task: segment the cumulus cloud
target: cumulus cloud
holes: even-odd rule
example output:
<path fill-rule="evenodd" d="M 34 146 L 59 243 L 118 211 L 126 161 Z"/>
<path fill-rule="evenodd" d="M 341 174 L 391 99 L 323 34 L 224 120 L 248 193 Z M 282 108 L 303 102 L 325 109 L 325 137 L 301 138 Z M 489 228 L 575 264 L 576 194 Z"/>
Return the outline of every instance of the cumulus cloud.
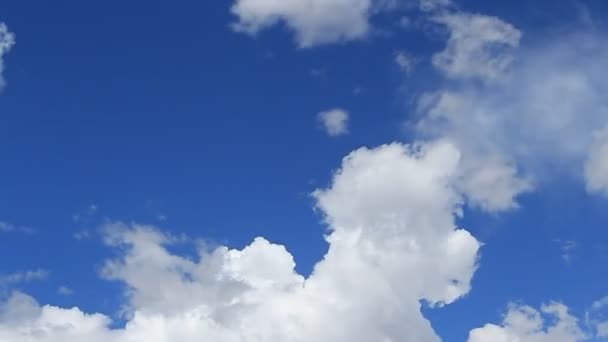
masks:
<path fill-rule="evenodd" d="M 334 137 L 342 135 L 348 134 L 348 124 L 350 116 L 348 112 L 342 109 L 337 108 L 330 110 L 321 112 L 317 115 L 317 119 L 326 133 L 330 136 Z"/>
<path fill-rule="evenodd" d="M 288 28 L 294 32 L 299 47 L 311 47 L 317 45 L 364 38 L 370 30 L 369 18 L 373 4 L 373 0 L 236 0 L 232 8 L 232 13 L 238 17 L 238 22 L 232 26 L 238 31 L 253 34 L 279 23 L 285 24 Z"/>
<path fill-rule="evenodd" d="M 128 342 L 211 341 L 222 342 L 315 341 L 398 341 L 439 342 L 439 338 L 421 312 L 421 300 L 432 306 L 448 305 L 469 292 L 471 279 L 475 271 L 480 243 L 466 231 L 457 228 L 454 221 L 461 211 L 462 199 L 451 183 L 459 163 L 460 154 L 451 144 L 439 142 L 417 146 L 393 144 L 373 149 L 360 149 L 345 157 L 329 188 L 313 192 L 317 207 L 329 228 L 327 238 L 329 250 L 310 276 L 304 277 L 294 270 L 295 260 L 285 247 L 259 237 L 242 250 L 220 247 L 211 251 L 202 249 L 197 258 L 188 258 L 169 252 L 173 245 L 188 242 L 182 237 L 175 237 L 148 226 L 112 224 L 105 227 L 105 242 L 119 252 L 118 257 L 107 261 L 102 272 L 104 278 L 122 283 L 125 287 L 127 324 L 121 329 L 110 329 L 111 320 L 104 315 L 83 313 L 79 308 L 68 309 L 40 305 L 26 294 L 14 293 L 0 308 L 0 341 L 45 342 L 81 341 L 104 342 Z"/>
<path fill-rule="evenodd" d="M 434 13 L 453 4 L 449 0 L 235 0 L 231 11 L 238 19 L 232 26 L 234 30 L 252 35 L 274 26 L 283 25 L 289 29 L 294 34 L 296 43 L 303 49 L 326 44 L 344 42 L 366 38 L 374 29 L 371 21 L 374 16 L 379 13 L 408 9 L 418 6 L 423 12 Z"/>
<path fill-rule="evenodd" d="M 557 303 L 541 306 L 540 311 L 528 306 L 512 305 L 509 309 L 501 325 L 488 324 L 481 328 L 472 330 L 469 335 L 468 342 L 557 342 L 573 342 L 586 341 L 589 337 L 580 326 L 577 318 L 570 314 L 568 308 L 562 304 Z"/>
<path fill-rule="evenodd" d="M 11 50 L 15 43 L 15 35 L 9 31 L 7 25 L 4 23 L 0 23 L 0 90 L 4 87 L 6 82 L 3 76 L 4 68 L 4 63 L 3 59 L 5 55 Z"/>

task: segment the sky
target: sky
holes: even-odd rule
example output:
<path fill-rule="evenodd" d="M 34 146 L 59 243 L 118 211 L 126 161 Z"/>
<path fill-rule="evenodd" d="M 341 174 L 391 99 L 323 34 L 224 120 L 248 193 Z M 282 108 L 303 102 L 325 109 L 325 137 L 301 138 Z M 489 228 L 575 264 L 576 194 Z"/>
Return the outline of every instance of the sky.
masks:
<path fill-rule="evenodd" d="M 0 1 L 0 342 L 167 342 L 171 341 L 258 342 L 402 342 L 608 342 L 608 97 L 608 3 L 601 0 L 526 1 L 436 0 L 308 0 L 146 1 Z"/>

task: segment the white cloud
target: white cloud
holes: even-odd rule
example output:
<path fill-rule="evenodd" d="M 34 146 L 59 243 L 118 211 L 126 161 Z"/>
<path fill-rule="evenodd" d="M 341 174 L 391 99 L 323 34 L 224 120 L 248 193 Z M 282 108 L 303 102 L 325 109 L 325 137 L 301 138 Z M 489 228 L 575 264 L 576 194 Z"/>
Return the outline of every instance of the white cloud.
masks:
<path fill-rule="evenodd" d="M 296 43 L 303 49 L 326 44 L 352 41 L 366 38 L 375 30 L 370 20 L 379 13 L 411 9 L 417 6 L 423 11 L 434 13 L 452 5 L 451 0 L 234 0 L 231 11 L 238 19 L 232 26 L 235 31 L 255 35 L 259 32 L 274 26 L 284 25 L 294 34 Z"/>
<path fill-rule="evenodd" d="M 491 80 L 499 78 L 510 65 L 513 60 L 510 50 L 519 46 L 521 32 L 513 26 L 496 17 L 460 12 L 445 14 L 434 17 L 434 21 L 445 25 L 449 32 L 449 38 L 445 50 L 434 55 L 432 63 L 448 77 L 453 78 L 476 78 Z"/>
<path fill-rule="evenodd" d="M 567 307 L 558 303 L 554 303 L 543 306 L 540 311 L 528 306 L 511 305 L 501 325 L 488 324 L 481 328 L 472 330 L 469 335 L 468 342 L 574 342 L 585 341 L 588 337 L 579 324 L 578 319 L 570 314 Z"/>
<path fill-rule="evenodd" d="M 421 300 L 434 305 L 448 305 L 469 292 L 471 279 L 475 271 L 480 243 L 467 232 L 456 227 L 454 221 L 461 211 L 462 200 L 457 191 L 450 185 L 458 167 L 460 154 L 452 145 L 441 142 L 419 146 L 388 145 L 373 149 L 360 149 L 347 156 L 328 189 L 314 191 L 313 195 L 329 229 L 327 239 L 330 249 L 307 279 L 294 271 L 295 261 L 286 248 L 259 237 L 242 251 L 221 247 L 211 251 L 201 250 L 199 258 L 189 259 L 169 252 L 169 246 L 186 241 L 146 226 L 115 224 L 105 227 L 105 242 L 120 252 L 119 257 L 107 261 L 102 273 L 104 277 L 125 284 L 127 322 L 124 328 L 111 330 L 109 318 L 100 314 L 88 315 L 80 310 L 41 306 L 24 294 L 14 293 L 0 309 L 0 341 L 43 342 L 81 341 L 102 342 L 158 342 L 181 341 L 247 342 L 290 341 L 349 342 L 392 341 L 440 342 L 439 338 L 421 312 Z"/>
<path fill-rule="evenodd" d="M 492 211 L 509 209 L 517 206 L 516 197 L 559 176 L 585 178 L 589 191 L 604 192 L 605 177 L 606 134 L 597 131 L 608 124 L 608 75 L 604 64 L 608 57 L 608 45 L 603 38 L 595 34 L 576 34 L 513 51 L 505 51 L 503 55 L 488 57 L 485 52 L 453 70 L 451 64 L 439 65 L 440 70 L 449 70 L 449 77 L 455 76 L 457 82 L 448 82 L 436 91 L 421 96 L 418 106 L 422 118 L 417 121 L 416 129 L 420 138 L 442 138 L 453 142 L 463 153 L 463 176 L 461 186 L 471 202 Z M 505 69 L 506 62 L 513 59 L 513 52 L 518 61 Z M 492 79 L 497 82 L 478 82 L 479 78 Z M 485 25 L 472 25 L 480 29 Z M 455 56 L 466 55 L 455 52 Z"/>
<path fill-rule="evenodd" d="M 533 187 L 531 179 L 521 178 L 515 165 L 509 161 L 505 160 L 498 155 L 493 155 L 477 156 L 471 155 L 464 158 L 456 186 L 466 195 L 469 205 L 490 212 L 500 211 L 514 209 L 519 207 L 515 199 L 519 194 L 530 191 Z"/>
<path fill-rule="evenodd" d="M 87 315 L 76 309 L 65 309 L 49 306 L 42 307 L 32 298 L 16 291 L 0 308 L 0 341 L 47 342 L 81 341 L 100 342 L 108 342 L 113 334 L 106 328 L 110 321 L 107 317 L 100 315 Z"/>
<path fill-rule="evenodd" d="M 320 123 L 325 131 L 328 135 L 333 137 L 348 134 L 348 124 L 350 116 L 348 112 L 342 109 L 335 109 L 330 110 L 321 112 L 317 115 L 317 119 Z"/>
<path fill-rule="evenodd" d="M 295 34 L 297 43 L 301 47 L 311 47 L 317 45 L 346 41 L 363 38 L 369 33 L 370 29 L 369 17 L 372 9 L 372 0 L 236 0 L 231 12 L 238 17 L 238 21 L 233 27 L 238 31 L 253 34 L 279 23 L 285 24 Z"/>
<path fill-rule="evenodd" d="M 15 43 L 15 35 L 9 31 L 7 25 L 4 23 L 0 23 L 0 90 L 4 87 L 6 82 L 3 76 L 4 68 L 4 63 L 3 58 L 11 49 Z"/>

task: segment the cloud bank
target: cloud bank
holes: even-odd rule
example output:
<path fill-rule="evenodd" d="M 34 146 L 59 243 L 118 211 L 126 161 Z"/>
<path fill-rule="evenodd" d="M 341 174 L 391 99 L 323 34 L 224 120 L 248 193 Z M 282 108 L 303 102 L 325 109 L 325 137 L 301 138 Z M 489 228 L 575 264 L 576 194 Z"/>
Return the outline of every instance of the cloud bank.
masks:
<path fill-rule="evenodd" d="M 433 342 L 441 341 L 421 312 L 421 300 L 437 307 L 450 304 L 469 292 L 471 279 L 476 269 L 480 243 L 466 231 L 457 228 L 453 220 L 461 211 L 462 198 L 450 184 L 459 164 L 460 153 L 449 143 L 438 143 L 418 146 L 392 144 L 373 149 L 360 149 L 346 157 L 328 189 L 316 190 L 313 195 L 330 231 L 327 237 L 330 249 L 307 279 L 296 273 L 294 259 L 284 247 L 259 238 L 240 251 L 223 247 L 210 251 L 201 250 L 198 258 L 190 259 L 169 252 L 168 247 L 184 241 L 151 227 L 135 225 L 112 224 L 105 227 L 105 243 L 120 252 L 120 257 L 106 262 L 101 275 L 106 279 L 117 281 L 125 285 L 127 323 L 123 329 L 109 329 L 111 320 L 102 314 L 86 314 L 77 308 L 69 309 L 39 305 L 30 296 L 15 292 L 0 308 L 0 341 L 45 342 L 76 341 L 107 342 L 242 341 L 408 341 Z"/>
<path fill-rule="evenodd" d="M 376 14 L 407 8 L 418 8 L 422 11 L 430 13 L 452 6 L 451 0 L 235 0 L 230 10 L 237 19 L 232 25 L 233 29 L 238 32 L 254 35 L 266 29 L 283 24 L 294 36 L 295 41 L 300 48 L 307 48 L 336 43 L 340 43 L 363 39 L 369 36 L 374 30 L 371 20 Z"/>

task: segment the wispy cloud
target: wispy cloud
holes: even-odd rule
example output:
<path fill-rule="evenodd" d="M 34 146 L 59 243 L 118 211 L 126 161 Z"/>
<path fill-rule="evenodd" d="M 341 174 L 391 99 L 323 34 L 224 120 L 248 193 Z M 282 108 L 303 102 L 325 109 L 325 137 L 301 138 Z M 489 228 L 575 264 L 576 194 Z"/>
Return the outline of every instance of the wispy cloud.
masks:
<path fill-rule="evenodd" d="M 60 286 L 57 291 L 57 293 L 63 296 L 70 296 L 75 293 L 74 292 L 71 288 L 64 286 Z"/>
<path fill-rule="evenodd" d="M 554 242 L 557 243 L 560 249 L 562 259 L 567 263 L 571 263 L 574 256 L 574 254 L 576 250 L 579 246 L 578 242 L 571 240 L 567 240 L 555 239 Z"/>
<path fill-rule="evenodd" d="M 34 270 L 22 271 L 5 275 L 0 275 L 0 285 L 9 286 L 32 282 L 35 281 L 39 281 L 47 279 L 50 273 L 50 272 L 44 269 L 36 269 Z"/>
<path fill-rule="evenodd" d="M 331 137 L 335 137 L 348 134 L 349 132 L 348 125 L 350 118 L 350 114 L 346 110 L 337 108 L 330 110 L 321 112 L 317 115 L 317 119 L 326 133 Z"/>
<path fill-rule="evenodd" d="M 21 226 L 2 221 L 0 221 L 0 232 L 7 233 L 19 233 L 32 234 L 36 232 L 35 229 L 29 227 Z"/>
<path fill-rule="evenodd" d="M 394 62 L 404 74 L 410 74 L 414 69 L 418 61 L 415 57 L 406 51 L 400 50 L 395 53 Z"/>
<path fill-rule="evenodd" d="M 4 68 L 5 70 L 4 61 L 4 56 L 12 49 L 16 42 L 16 38 L 14 33 L 10 32 L 6 24 L 4 23 L 0 23 L 0 90 L 5 86 L 6 82 L 3 76 Z"/>

